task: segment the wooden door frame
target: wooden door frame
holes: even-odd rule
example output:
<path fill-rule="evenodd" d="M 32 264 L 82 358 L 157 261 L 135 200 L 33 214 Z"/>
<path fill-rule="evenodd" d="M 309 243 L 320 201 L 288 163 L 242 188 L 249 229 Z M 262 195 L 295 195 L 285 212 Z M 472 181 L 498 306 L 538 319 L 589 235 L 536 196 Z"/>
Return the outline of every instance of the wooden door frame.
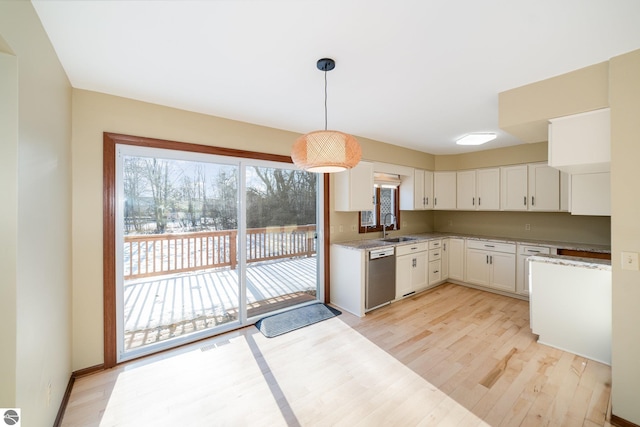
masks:
<path fill-rule="evenodd" d="M 104 368 L 107 369 L 117 365 L 116 283 L 116 275 L 115 242 L 116 226 L 115 222 L 116 212 L 116 145 L 120 144 L 182 151 L 199 153 L 279 162 L 284 163 L 293 163 L 291 157 L 280 155 L 181 142 L 104 132 L 103 137 L 103 300 Z M 328 303 L 330 299 L 329 290 L 329 233 L 323 232 L 322 247 L 324 255 L 324 301 Z M 323 212 L 323 231 L 330 230 L 329 213 L 329 175 L 324 173 Z"/>

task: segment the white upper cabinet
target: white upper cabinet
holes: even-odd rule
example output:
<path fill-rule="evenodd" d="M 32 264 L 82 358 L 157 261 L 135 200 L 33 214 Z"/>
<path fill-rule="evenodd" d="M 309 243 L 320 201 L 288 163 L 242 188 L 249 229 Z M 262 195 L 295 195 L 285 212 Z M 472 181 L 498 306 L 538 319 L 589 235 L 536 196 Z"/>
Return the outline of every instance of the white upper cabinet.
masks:
<path fill-rule="evenodd" d="M 515 165 L 511 166 L 501 167 L 501 206 L 502 210 L 517 211 L 524 211 L 528 210 L 528 172 L 527 165 Z"/>
<path fill-rule="evenodd" d="M 457 172 L 457 210 L 498 210 L 500 207 L 500 170 L 497 168 L 493 169 L 485 169 Z"/>
<path fill-rule="evenodd" d="M 542 163 L 540 164 L 528 164 L 528 179 L 529 211 L 560 211 L 560 171 Z"/>
<path fill-rule="evenodd" d="M 365 162 L 361 162 L 353 168 L 339 173 L 334 174 L 334 207 L 336 211 L 361 211 L 372 210 L 374 207 L 374 168 L 372 163 Z"/>
<path fill-rule="evenodd" d="M 456 209 L 456 171 L 451 172 L 434 172 L 434 209 L 441 210 L 452 210 Z"/>
<path fill-rule="evenodd" d="M 477 171 L 477 184 L 478 210 L 500 210 L 500 172 L 499 168 L 493 168 L 491 169 L 481 169 Z"/>
<path fill-rule="evenodd" d="M 476 170 L 471 170 L 469 171 L 461 171 L 457 172 L 457 210 L 477 210 L 476 181 Z"/>
<path fill-rule="evenodd" d="M 515 211 L 560 211 L 560 172 L 544 163 L 501 167 L 501 209 Z"/>
<path fill-rule="evenodd" d="M 415 169 L 412 176 L 408 176 L 403 179 L 400 189 L 400 210 L 416 210 L 433 209 L 433 172 L 419 169 Z"/>
<path fill-rule="evenodd" d="M 610 172 L 601 172 L 603 173 L 575 174 L 571 175 L 571 205 L 570 210 L 573 215 L 586 215 L 607 216 L 611 216 L 611 205 L 610 196 L 611 192 L 610 185 Z"/>
<path fill-rule="evenodd" d="M 610 108 L 605 108 L 584 113 L 552 119 L 550 120 L 549 129 L 548 159 L 550 166 L 569 173 L 585 173 L 608 172 L 610 168 Z"/>

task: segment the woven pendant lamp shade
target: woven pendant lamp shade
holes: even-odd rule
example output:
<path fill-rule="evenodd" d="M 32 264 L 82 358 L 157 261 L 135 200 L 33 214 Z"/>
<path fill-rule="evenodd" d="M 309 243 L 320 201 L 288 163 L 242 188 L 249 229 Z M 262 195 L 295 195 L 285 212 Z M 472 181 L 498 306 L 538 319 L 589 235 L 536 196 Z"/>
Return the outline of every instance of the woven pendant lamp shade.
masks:
<path fill-rule="evenodd" d="M 352 136 L 339 131 L 327 130 L 319 130 L 304 135 L 297 139 L 293 146 L 291 156 L 295 164 L 306 171 L 321 173 L 330 173 L 339 172 L 354 167 L 359 161 L 362 155 L 361 148 L 356 139 Z"/>
<path fill-rule="evenodd" d="M 329 173 L 340 172 L 354 167 L 359 161 L 362 155 L 361 148 L 358 142 L 353 136 L 339 131 L 327 130 L 327 72 L 335 69 L 335 61 L 330 58 L 320 58 L 316 65 L 319 70 L 324 72 L 324 92 L 325 130 L 314 131 L 303 135 L 294 142 L 291 155 L 293 162 L 302 169 L 310 172 L 323 173 Z"/>

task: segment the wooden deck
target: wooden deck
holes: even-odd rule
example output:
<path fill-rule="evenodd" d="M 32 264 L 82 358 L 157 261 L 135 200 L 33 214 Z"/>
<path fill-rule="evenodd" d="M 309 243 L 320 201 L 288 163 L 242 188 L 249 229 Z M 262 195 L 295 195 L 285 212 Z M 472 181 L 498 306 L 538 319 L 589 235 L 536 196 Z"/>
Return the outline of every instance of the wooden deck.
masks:
<path fill-rule="evenodd" d="M 239 303 L 239 269 L 220 268 L 213 270 L 126 281 L 124 287 L 125 350 L 131 350 L 139 347 L 237 320 Z M 248 316 L 252 317 L 276 309 L 315 299 L 316 291 L 316 257 L 258 263 L 249 265 L 246 270 Z"/>

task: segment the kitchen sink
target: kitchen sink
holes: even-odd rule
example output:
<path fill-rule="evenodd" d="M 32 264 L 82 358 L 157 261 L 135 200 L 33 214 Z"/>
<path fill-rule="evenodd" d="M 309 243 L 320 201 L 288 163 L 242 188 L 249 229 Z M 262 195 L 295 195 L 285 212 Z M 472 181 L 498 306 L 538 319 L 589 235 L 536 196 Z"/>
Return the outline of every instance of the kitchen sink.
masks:
<path fill-rule="evenodd" d="M 404 237 L 400 236 L 402 237 L 386 238 L 381 240 L 385 242 L 398 243 L 403 242 L 412 241 L 416 240 L 416 238 L 406 237 Z"/>

